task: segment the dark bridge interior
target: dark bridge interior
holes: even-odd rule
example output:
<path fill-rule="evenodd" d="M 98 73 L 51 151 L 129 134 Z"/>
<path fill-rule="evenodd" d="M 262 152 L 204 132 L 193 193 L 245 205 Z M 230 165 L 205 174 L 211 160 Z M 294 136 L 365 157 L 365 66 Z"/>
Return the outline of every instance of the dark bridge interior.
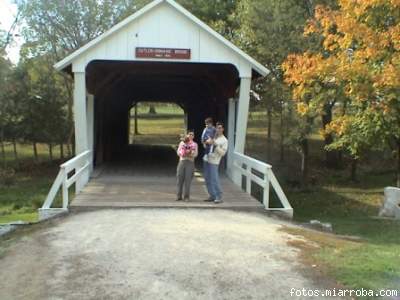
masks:
<path fill-rule="evenodd" d="M 235 66 L 227 64 L 177 63 L 155 62 L 93 61 L 87 66 L 86 73 L 87 88 L 89 93 L 95 95 L 94 137 L 95 159 L 96 164 L 109 161 L 124 154 L 128 153 L 129 143 L 129 117 L 130 109 L 138 102 L 150 101 L 155 102 L 172 102 L 178 104 L 188 115 L 188 129 L 194 129 L 198 140 L 201 135 L 204 125 L 204 119 L 210 115 L 215 120 L 227 123 L 228 99 L 234 97 L 239 84 L 239 75 Z M 226 127 L 226 131 L 231 129 Z"/>

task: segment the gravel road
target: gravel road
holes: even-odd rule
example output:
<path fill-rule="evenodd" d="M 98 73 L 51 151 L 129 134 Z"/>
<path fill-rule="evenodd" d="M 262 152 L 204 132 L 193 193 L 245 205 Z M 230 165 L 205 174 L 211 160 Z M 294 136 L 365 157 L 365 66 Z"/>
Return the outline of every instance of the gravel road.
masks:
<path fill-rule="evenodd" d="M 305 271 L 298 258 L 298 250 L 288 245 L 287 241 L 299 238 L 280 231 L 281 222 L 257 213 L 220 210 L 172 209 L 133 209 L 129 210 L 103 210 L 70 214 L 24 236 L 8 246 L 0 259 L 0 299 L 184 299 L 302 299 L 291 296 L 290 289 L 317 289 L 325 288 Z"/>

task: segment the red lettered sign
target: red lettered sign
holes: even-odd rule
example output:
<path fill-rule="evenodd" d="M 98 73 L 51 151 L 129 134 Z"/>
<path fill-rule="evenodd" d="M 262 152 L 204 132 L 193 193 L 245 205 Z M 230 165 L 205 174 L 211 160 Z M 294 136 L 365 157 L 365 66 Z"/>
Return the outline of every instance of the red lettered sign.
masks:
<path fill-rule="evenodd" d="M 147 58 L 168 59 L 190 59 L 191 57 L 191 50 L 189 49 L 184 49 L 162 48 L 155 48 L 137 47 L 136 50 L 136 57 L 139 58 Z"/>

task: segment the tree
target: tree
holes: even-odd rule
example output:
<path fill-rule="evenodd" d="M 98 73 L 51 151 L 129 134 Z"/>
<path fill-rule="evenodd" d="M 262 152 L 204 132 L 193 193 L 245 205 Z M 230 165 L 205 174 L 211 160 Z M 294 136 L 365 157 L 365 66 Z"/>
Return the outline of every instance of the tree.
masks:
<path fill-rule="evenodd" d="M 62 78 L 56 72 L 52 66 L 50 57 L 45 55 L 29 59 L 24 59 L 23 62 L 26 66 L 29 79 L 29 88 L 30 88 L 27 107 L 31 110 L 25 114 L 27 127 L 30 134 L 30 138 L 33 143 L 38 142 L 47 143 L 49 147 L 49 154 L 51 161 L 53 158 L 53 149 L 54 145 L 60 145 L 60 149 L 63 149 L 63 144 L 66 139 L 66 134 L 67 122 L 65 110 L 67 104 L 65 92 L 62 87 Z M 42 124 L 38 133 L 36 126 Z"/>
<path fill-rule="evenodd" d="M 28 94 L 26 78 L 23 73 L 24 71 L 17 66 L 13 66 L 10 70 L 6 79 L 7 82 L 4 91 L 6 96 L 5 100 L 7 104 L 5 108 L 6 116 L 4 119 L 5 125 L 4 130 L 5 128 L 4 135 L 5 139 L 13 142 L 14 156 L 15 160 L 18 161 L 17 145 L 17 141 L 25 135 L 21 126 L 22 114 L 24 109 L 23 106 L 23 100 Z"/>
<path fill-rule="evenodd" d="M 299 102 L 303 111 L 309 113 L 314 113 L 322 110 L 327 99 L 336 99 L 345 110 L 335 116 L 322 133 L 334 134 L 335 142 L 327 149 L 346 149 L 356 161 L 366 149 L 372 147 L 383 149 L 387 144 L 397 151 L 397 184 L 400 185 L 400 33 L 400 2 L 388 0 L 372 0 L 358 1 L 340 0 L 338 9 L 332 9 L 325 6 L 317 6 L 314 18 L 310 20 L 305 29 L 305 35 L 317 35 L 322 37 L 322 50 L 314 53 L 310 51 L 300 55 L 289 56 L 286 62 L 286 81 L 292 85 L 294 98 Z"/>
<path fill-rule="evenodd" d="M 179 0 L 178 2 L 181 4 L 192 13 L 228 39 L 234 40 L 238 30 L 240 27 L 240 20 L 236 17 L 237 13 L 239 0 L 211 1 L 205 0 Z"/>
<path fill-rule="evenodd" d="M 237 43 L 261 61 L 272 73 L 257 83 L 253 88 L 262 95 L 264 106 L 267 112 L 268 120 L 268 134 L 267 138 L 271 145 L 271 119 L 274 114 L 278 114 L 280 121 L 280 160 L 284 159 L 284 144 L 291 144 L 300 151 L 302 158 L 302 182 L 306 182 L 306 177 L 308 145 L 307 139 L 314 118 L 296 118 L 291 121 L 287 118 L 292 118 L 291 113 L 293 104 L 290 98 L 290 91 L 284 80 L 282 64 L 288 55 L 292 53 L 301 53 L 306 49 L 315 47 L 319 40 L 305 39 L 302 34 L 303 29 L 307 21 L 312 15 L 315 4 L 322 3 L 334 5 L 336 1 L 295 1 L 285 0 L 281 1 L 267 0 L 242 0 L 239 5 L 238 14 L 242 25 Z M 290 136 L 285 136 L 284 124 L 295 123 Z"/>
<path fill-rule="evenodd" d="M 119 0 L 105 0 L 101 1 L 93 0 L 78 1 L 80 0 L 63 1 L 41 0 L 16 0 L 24 25 L 23 34 L 27 46 L 23 49 L 25 57 L 34 57 L 38 56 L 49 55 L 52 63 L 60 60 L 68 54 L 84 45 L 101 34 L 115 24 L 134 12 L 150 1 L 146 0 L 131 1 Z M 68 75 L 62 74 L 62 78 L 64 86 L 65 92 L 68 98 L 67 115 L 69 131 L 69 145 L 72 141 L 74 131 L 73 126 L 73 112 L 72 108 L 73 100 L 72 82 Z"/>
<path fill-rule="evenodd" d="M 10 117 L 10 102 L 7 93 L 7 86 L 9 82 L 9 75 L 11 72 L 11 63 L 6 59 L 2 56 L 0 56 L 0 144 L 2 156 L 3 164 L 5 167 L 6 161 L 5 145 L 6 131 L 6 127 L 8 127 L 8 121 Z"/>

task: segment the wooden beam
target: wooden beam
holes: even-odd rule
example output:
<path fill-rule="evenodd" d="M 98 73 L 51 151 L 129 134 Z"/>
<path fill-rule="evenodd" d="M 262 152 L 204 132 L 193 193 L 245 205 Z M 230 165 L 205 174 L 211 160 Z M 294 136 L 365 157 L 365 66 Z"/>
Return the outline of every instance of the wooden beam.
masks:
<path fill-rule="evenodd" d="M 235 151 L 241 154 L 244 154 L 246 138 L 247 125 L 248 121 L 248 114 L 249 110 L 250 96 L 251 78 L 241 78 L 240 85 L 240 93 L 238 105 L 238 111 L 236 125 L 236 132 Z"/>
<path fill-rule="evenodd" d="M 86 95 L 86 80 L 84 72 L 74 72 L 74 110 L 75 132 L 76 156 L 88 150 L 88 139 L 87 118 Z M 76 193 L 78 194 L 83 188 L 89 179 L 89 172 L 86 172 L 83 176 L 79 177 L 76 183 Z"/>

